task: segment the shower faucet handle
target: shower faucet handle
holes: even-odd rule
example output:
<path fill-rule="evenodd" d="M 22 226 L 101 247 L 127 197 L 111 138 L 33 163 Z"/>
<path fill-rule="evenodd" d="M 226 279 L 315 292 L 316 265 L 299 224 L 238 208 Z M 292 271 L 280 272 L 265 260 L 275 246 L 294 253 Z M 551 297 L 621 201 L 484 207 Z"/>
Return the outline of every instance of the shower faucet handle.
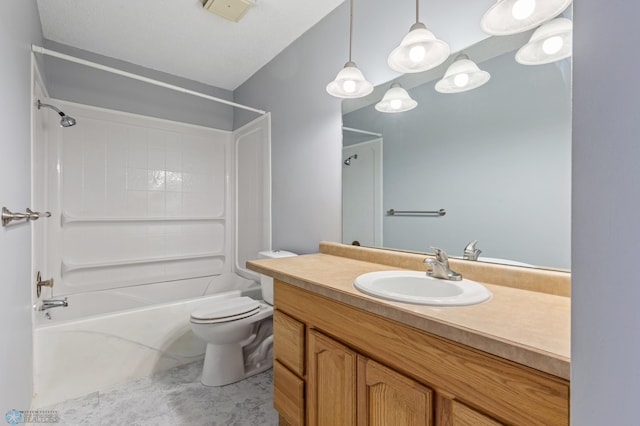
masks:
<path fill-rule="evenodd" d="M 54 285 L 54 280 L 55 279 L 51 278 L 47 280 L 42 280 L 41 272 L 39 271 L 38 270 L 36 277 L 36 294 L 39 299 L 42 291 L 42 287 L 47 287 L 52 288 Z"/>
<path fill-rule="evenodd" d="M 51 217 L 51 213 L 49 212 L 44 212 L 44 213 L 32 211 L 29 207 L 26 210 L 27 217 L 28 215 L 27 220 L 36 220 L 40 218 L 41 217 Z"/>
<path fill-rule="evenodd" d="M 28 208 L 26 209 L 26 213 L 14 213 L 9 210 L 4 206 L 2 209 L 2 226 L 5 226 L 15 220 L 24 220 L 28 221 L 40 219 L 38 218 L 43 217 L 50 217 L 52 213 L 48 212 L 40 213 L 42 212 L 35 212 Z"/>

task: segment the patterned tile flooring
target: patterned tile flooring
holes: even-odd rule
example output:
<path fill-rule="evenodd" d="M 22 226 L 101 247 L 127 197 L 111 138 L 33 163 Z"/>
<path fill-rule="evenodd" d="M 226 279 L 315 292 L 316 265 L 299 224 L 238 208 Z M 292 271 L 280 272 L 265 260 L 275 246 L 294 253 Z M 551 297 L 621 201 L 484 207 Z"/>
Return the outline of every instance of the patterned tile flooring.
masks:
<path fill-rule="evenodd" d="M 199 381 L 203 361 L 199 361 L 172 369 L 131 383 L 120 385 L 41 409 L 56 411 L 60 419 L 57 425 L 73 426 L 78 425 L 104 426 L 121 425 L 160 426 L 198 426 L 202 425 L 267 426 L 278 424 L 278 415 L 272 405 L 272 369 L 240 382 L 220 387 L 205 387 Z"/>

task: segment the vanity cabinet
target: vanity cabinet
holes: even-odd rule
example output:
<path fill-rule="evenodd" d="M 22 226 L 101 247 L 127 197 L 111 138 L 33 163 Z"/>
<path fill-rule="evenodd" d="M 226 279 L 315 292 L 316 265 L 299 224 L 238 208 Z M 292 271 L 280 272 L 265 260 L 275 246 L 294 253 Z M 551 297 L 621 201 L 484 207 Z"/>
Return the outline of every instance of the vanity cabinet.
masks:
<path fill-rule="evenodd" d="M 372 313 L 276 280 L 275 285 L 274 336 L 274 403 L 283 425 L 359 425 L 380 425 L 491 426 L 506 424 L 521 425 L 569 425 L 569 381 L 474 349 Z"/>

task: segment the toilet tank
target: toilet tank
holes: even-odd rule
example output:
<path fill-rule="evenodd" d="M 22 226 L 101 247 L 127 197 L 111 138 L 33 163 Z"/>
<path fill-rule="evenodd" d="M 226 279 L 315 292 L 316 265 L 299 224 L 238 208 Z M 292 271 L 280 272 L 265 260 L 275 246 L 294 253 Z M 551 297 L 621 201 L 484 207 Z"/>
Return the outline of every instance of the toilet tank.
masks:
<path fill-rule="evenodd" d="M 273 278 L 262 274 L 260 274 L 261 285 L 263 300 L 272 306 L 274 302 L 273 297 Z M 268 250 L 259 252 L 259 259 L 274 258 L 281 258 L 297 256 L 297 254 L 288 251 L 280 250 Z"/>

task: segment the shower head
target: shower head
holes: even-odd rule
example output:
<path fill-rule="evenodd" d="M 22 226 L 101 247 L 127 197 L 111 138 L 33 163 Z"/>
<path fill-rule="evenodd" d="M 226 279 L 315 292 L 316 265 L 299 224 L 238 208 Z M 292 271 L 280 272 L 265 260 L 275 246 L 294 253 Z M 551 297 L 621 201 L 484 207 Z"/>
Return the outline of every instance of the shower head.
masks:
<path fill-rule="evenodd" d="M 61 127 L 70 127 L 76 125 L 76 120 L 72 117 L 67 115 L 56 107 L 51 105 L 42 103 L 38 99 L 37 104 L 38 109 L 41 109 L 42 107 L 46 107 L 51 109 L 58 113 L 61 117 L 60 124 Z"/>
<path fill-rule="evenodd" d="M 343 161 L 344 165 L 349 166 L 351 165 L 351 160 L 353 159 L 357 159 L 359 155 L 355 154 L 353 155 L 352 155 Z"/>

